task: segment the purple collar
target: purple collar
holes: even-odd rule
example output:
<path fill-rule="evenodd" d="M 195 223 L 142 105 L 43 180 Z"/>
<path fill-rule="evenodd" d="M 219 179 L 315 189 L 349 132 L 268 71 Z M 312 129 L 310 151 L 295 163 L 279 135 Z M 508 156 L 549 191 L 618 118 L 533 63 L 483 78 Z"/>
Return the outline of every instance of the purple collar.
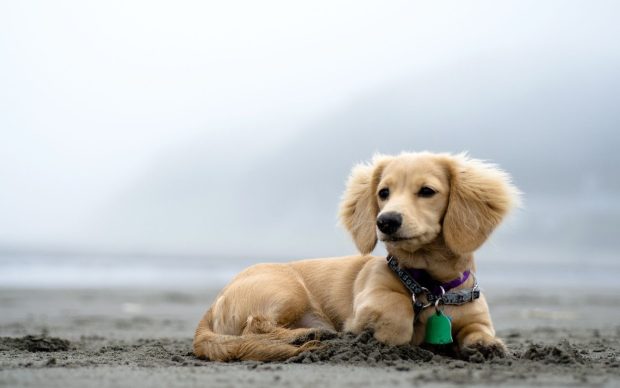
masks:
<path fill-rule="evenodd" d="M 427 288 L 432 294 L 437 295 L 442 295 L 441 287 L 446 292 L 447 292 L 465 283 L 470 275 L 470 270 L 466 270 L 461 277 L 452 280 L 444 283 L 442 283 L 432 278 L 429 273 L 422 269 L 410 268 L 412 269 L 405 269 L 406 272 L 417 282 L 423 287 Z"/>

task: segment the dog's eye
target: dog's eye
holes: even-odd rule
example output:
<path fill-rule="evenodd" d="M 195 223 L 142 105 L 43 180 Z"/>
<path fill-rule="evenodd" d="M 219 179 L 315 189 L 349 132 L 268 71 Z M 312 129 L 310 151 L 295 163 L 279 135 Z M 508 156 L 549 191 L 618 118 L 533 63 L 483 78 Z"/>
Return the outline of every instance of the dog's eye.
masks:
<path fill-rule="evenodd" d="M 389 189 L 387 188 L 382 188 L 378 193 L 379 198 L 383 199 L 381 200 L 386 200 L 389 196 Z"/>
<path fill-rule="evenodd" d="M 428 187 L 425 186 L 421 188 L 418 193 L 418 196 L 425 198 L 427 198 L 431 197 L 436 194 L 436 191 Z"/>

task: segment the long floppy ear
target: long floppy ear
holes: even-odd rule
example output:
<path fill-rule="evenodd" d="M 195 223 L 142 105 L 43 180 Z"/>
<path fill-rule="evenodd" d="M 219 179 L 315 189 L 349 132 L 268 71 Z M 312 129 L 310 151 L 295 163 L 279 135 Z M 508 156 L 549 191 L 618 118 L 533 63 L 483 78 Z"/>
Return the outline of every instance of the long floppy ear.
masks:
<path fill-rule="evenodd" d="M 495 166 L 475 159 L 470 159 L 464 154 L 449 156 L 447 160 L 450 174 L 450 190 L 449 201 L 443 223 L 443 233 L 446 244 L 453 252 L 461 255 L 475 251 L 487 238 L 508 212 L 520 202 L 520 192 L 511 183 L 511 179 L 509 175 Z"/>
<path fill-rule="evenodd" d="M 377 187 L 384 167 L 391 158 L 386 156 L 378 155 L 373 158 L 373 162 L 370 164 L 361 163 L 354 167 L 347 183 L 346 188 L 341 201 L 339 215 L 342 225 L 350 232 L 357 247 L 362 254 L 368 254 L 373 250 L 377 242 L 376 227 L 376 218 L 379 210 L 376 195 Z"/>

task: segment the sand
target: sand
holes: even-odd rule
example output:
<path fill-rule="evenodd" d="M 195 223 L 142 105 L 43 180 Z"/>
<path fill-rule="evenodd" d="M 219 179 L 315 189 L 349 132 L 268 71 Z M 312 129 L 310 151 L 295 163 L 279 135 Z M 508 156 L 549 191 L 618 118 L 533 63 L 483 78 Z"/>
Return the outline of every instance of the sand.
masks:
<path fill-rule="evenodd" d="M 324 341 L 325 346 L 319 351 L 304 353 L 285 362 L 273 363 L 246 362 L 222 363 L 196 359 L 190 352 L 193 328 L 217 290 L 172 292 L 159 290 L 25 290 L 6 289 L 0 292 L 0 386 L 75 387 L 89 386 L 174 387 L 196 386 L 223 387 L 244 386 L 267 387 L 413 386 L 420 385 L 452 386 L 456 385 L 479 386 L 507 385 L 512 386 L 620 386 L 620 325 L 618 320 L 620 297 L 614 293 L 569 294 L 562 292 L 540 296 L 527 290 L 515 290 L 488 296 L 499 333 L 508 345 L 509 353 L 505 359 L 485 360 L 479 357 L 465 362 L 449 354 L 440 355 L 421 348 L 408 346 L 390 347 L 376 342 L 370 333 L 344 334 Z M 514 299 L 515 292 L 522 294 L 523 298 Z M 575 296 L 568 301 L 565 295 Z"/>

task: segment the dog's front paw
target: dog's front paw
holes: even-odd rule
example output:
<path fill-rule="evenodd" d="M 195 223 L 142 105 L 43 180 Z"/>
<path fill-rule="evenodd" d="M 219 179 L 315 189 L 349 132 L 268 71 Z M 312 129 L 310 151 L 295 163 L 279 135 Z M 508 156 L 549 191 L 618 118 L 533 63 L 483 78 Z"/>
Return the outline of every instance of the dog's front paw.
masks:
<path fill-rule="evenodd" d="M 474 334 L 469 336 L 459 347 L 459 351 L 461 358 L 473 362 L 485 362 L 483 361 L 499 358 L 503 358 L 506 356 L 507 350 L 503 342 L 498 338 L 489 336 L 485 334 L 477 335 Z"/>
<path fill-rule="evenodd" d="M 409 343 L 413 335 L 413 325 L 409 322 L 404 320 L 390 321 L 387 320 L 378 322 L 374 328 L 374 336 L 376 340 L 382 343 L 395 346 Z"/>

